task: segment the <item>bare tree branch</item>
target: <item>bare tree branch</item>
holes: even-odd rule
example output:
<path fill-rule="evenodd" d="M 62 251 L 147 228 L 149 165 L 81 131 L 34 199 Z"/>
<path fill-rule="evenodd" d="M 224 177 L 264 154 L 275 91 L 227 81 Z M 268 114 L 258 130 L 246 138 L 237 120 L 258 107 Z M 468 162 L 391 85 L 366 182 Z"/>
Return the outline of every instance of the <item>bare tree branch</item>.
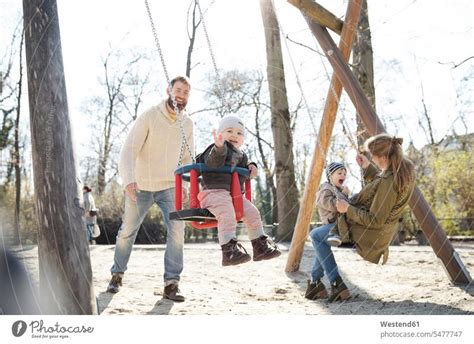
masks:
<path fill-rule="evenodd" d="M 458 63 L 450 62 L 439 62 L 439 61 L 436 63 L 443 65 L 453 65 L 452 69 L 454 69 L 460 66 L 471 59 L 473 59 L 474 57 L 474 56 L 472 56 L 465 58 L 465 59 Z"/>

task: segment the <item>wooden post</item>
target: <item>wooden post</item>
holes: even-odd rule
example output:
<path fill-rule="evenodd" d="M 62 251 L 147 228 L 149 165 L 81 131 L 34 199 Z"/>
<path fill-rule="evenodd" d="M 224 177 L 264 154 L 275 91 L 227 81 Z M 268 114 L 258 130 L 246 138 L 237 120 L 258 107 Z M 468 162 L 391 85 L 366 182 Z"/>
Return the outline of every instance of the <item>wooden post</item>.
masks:
<path fill-rule="evenodd" d="M 320 126 L 315 148 L 314 149 L 310 170 L 299 212 L 295 229 L 291 243 L 287 262 L 286 271 L 291 272 L 298 270 L 309 228 L 311 219 L 315 204 L 316 194 L 324 167 L 325 159 L 330 142 L 338 108 L 339 101 L 342 91 L 342 85 L 335 74 L 332 77 Z M 348 4 L 344 25 L 342 29 L 341 37 L 339 47 L 345 61 L 349 61 L 354 35 L 359 19 L 362 0 L 351 0 Z"/>
<path fill-rule="evenodd" d="M 386 132 L 386 130 L 371 106 L 359 83 L 350 70 L 341 53 L 325 28 L 310 19 L 306 17 L 309 26 L 324 51 L 336 74 L 343 85 L 370 135 Z M 438 222 L 418 187 L 416 186 L 409 204 L 413 212 L 424 233 L 428 239 L 435 253 L 440 259 L 444 265 L 453 283 L 464 285 L 469 284 L 472 280 L 467 270 L 459 258 L 442 227 Z"/>
<path fill-rule="evenodd" d="M 344 22 L 337 17 L 325 8 L 312 0 L 288 0 L 289 3 L 300 9 L 303 14 L 308 16 L 320 24 L 330 29 L 336 33 L 341 35 L 343 28 Z"/>
<path fill-rule="evenodd" d="M 76 166 L 68 109 L 61 48 L 57 6 L 55 0 L 23 0 L 23 6 L 30 117 L 36 210 L 39 227 L 38 244 L 42 312 L 46 314 L 97 314 L 96 302 L 93 290 L 91 265 L 82 208 L 80 202 L 82 198 L 77 181 Z"/>

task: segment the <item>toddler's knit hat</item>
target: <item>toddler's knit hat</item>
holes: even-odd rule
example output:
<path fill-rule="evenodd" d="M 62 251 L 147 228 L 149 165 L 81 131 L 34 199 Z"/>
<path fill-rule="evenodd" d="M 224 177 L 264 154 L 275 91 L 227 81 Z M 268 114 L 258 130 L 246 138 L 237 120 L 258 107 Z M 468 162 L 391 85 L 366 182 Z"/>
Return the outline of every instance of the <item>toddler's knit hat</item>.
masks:
<path fill-rule="evenodd" d="M 326 176 L 329 182 L 331 174 L 340 169 L 346 169 L 344 165 L 345 164 L 343 164 L 339 162 L 332 162 L 326 166 Z"/>
<path fill-rule="evenodd" d="M 228 128 L 238 128 L 242 130 L 245 134 L 245 130 L 244 125 L 242 121 L 239 117 L 230 115 L 221 119 L 219 123 L 218 129 L 217 132 L 220 133 L 227 129 Z"/>

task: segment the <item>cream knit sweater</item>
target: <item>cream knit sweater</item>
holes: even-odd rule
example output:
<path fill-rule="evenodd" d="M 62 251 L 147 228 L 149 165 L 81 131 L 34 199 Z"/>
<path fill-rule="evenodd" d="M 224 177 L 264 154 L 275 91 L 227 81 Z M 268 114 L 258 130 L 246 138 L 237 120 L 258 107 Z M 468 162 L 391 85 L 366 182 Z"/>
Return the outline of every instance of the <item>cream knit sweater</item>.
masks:
<path fill-rule="evenodd" d="M 174 187 L 174 172 L 177 166 L 182 142 L 182 136 L 179 123 L 174 113 L 170 113 L 166 105 L 165 99 L 160 104 L 151 108 L 138 117 L 129 133 L 121 151 L 119 167 L 119 171 L 124 187 L 131 183 L 136 182 L 140 190 L 147 191 L 158 191 Z M 194 155 L 193 123 L 187 114 L 182 113 L 183 126 L 187 141 Z M 182 165 L 191 163 L 192 159 L 185 147 L 182 161 Z"/>

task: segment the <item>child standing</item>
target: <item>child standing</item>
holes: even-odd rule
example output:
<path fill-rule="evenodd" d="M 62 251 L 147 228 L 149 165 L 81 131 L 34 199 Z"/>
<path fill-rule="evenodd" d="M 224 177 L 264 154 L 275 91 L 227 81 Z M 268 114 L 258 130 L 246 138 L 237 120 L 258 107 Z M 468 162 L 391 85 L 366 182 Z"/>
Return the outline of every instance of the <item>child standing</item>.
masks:
<path fill-rule="evenodd" d="M 218 239 L 222 249 L 222 265 L 225 266 L 242 264 L 250 260 L 250 256 L 242 245 L 236 240 L 236 229 L 237 223 L 232 198 L 230 194 L 231 174 L 207 172 L 202 174 L 203 190 L 197 195 L 202 208 L 206 208 L 215 216 L 218 223 Z M 244 124 L 237 116 L 226 116 L 221 120 L 217 131 L 213 130 L 214 143 L 209 146 L 205 151 L 196 157 L 197 162 L 203 163 L 212 168 L 219 168 L 225 166 L 249 168 L 251 179 L 257 175 L 257 167 L 255 163 L 249 162 L 246 154 L 240 150 L 244 142 Z M 258 209 L 244 197 L 243 204 L 244 215 L 242 219 L 248 230 L 248 235 L 253 247 L 253 261 L 272 259 L 281 255 L 280 249 L 263 233 L 263 226 Z M 245 180 L 244 176 L 239 176 L 241 189 Z"/>
<path fill-rule="evenodd" d="M 347 173 L 345 166 L 341 163 L 337 162 L 332 162 L 326 166 L 326 176 L 328 180 L 320 186 L 317 196 L 317 207 L 320 218 L 323 224 L 334 224 L 334 225 L 329 234 L 327 241 L 331 246 L 339 246 L 342 242 L 341 236 L 338 229 L 339 226 L 335 226 L 339 215 L 336 208 L 336 199 L 343 199 L 348 201 L 349 190 L 347 186 L 343 186 Z M 340 220 L 337 225 L 342 224 Z"/>

